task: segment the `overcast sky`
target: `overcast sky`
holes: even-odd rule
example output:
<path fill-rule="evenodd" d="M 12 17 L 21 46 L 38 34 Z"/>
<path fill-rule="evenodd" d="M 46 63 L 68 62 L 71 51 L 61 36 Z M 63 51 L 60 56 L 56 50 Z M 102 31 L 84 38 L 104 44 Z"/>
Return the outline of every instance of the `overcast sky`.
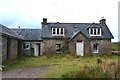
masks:
<path fill-rule="evenodd" d="M 18 26 L 21 26 L 21 28 L 39 28 L 41 27 L 41 23 L 43 18 L 47 18 L 48 20 L 48 22 L 61 22 L 84 23 L 94 23 L 92 22 L 98 23 L 103 15 L 106 20 L 106 22 L 108 26 L 114 37 L 115 38 L 111 41 L 118 41 L 118 1 L 120 0 L 0 0 L 0 15 L 1 19 L 0 23 L 10 28 L 18 28 Z"/>

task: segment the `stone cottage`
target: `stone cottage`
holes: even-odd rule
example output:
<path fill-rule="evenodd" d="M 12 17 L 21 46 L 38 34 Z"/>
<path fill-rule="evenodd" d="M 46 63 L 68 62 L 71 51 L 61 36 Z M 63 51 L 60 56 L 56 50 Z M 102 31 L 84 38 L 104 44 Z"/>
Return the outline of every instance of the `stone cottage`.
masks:
<path fill-rule="evenodd" d="M 0 37 L 1 37 L 0 44 L 2 50 L 2 54 L 1 59 L 2 57 L 3 62 L 9 60 L 13 60 L 20 56 L 21 54 L 21 48 L 22 44 L 21 46 L 22 42 L 21 44 L 22 38 L 18 35 L 16 34 L 18 33 L 16 33 L 10 29 L 1 24 L 0 25 L 0 30 L 1 28 L 0 33 L 1 34 Z"/>
<path fill-rule="evenodd" d="M 108 28 L 106 23 L 106 19 L 102 18 L 99 22 L 100 23 L 67 23 L 51 22 L 47 22 L 47 18 L 43 18 L 43 22 L 41 22 L 42 26 L 42 28 L 40 29 L 11 29 L 14 31 L 19 35 L 22 36 L 23 40 L 23 52 L 26 54 L 32 54 L 35 56 L 44 55 L 42 54 L 61 53 L 66 53 L 78 55 L 85 56 L 83 55 L 95 54 L 99 54 L 104 53 L 102 54 L 107 54 L 111 53 L 111 39 L 113 39 L 113 36 Z"/>
<path fill-rule="evenodd" d="M 20 42 L 22 47 L 17 47 L 17 49 L 20 49 L 22 54 L 24 54 L 38 56 L 46 54 L 53 54 L 51 53 L 59 54 L 63 53 L 64 54 L 68 53 L 69 54 L 80 55 L 80 56 L 96 54 L 107 54 L 111 53 L 111 39 L 113 39 L 114 38 L 108 27 L 106 23 L 106 19 L 102 18 L 99 22 L 100 23 L 69 23 L 51 22 L 47 22 L 47 18 L 43 18 L 43 22 L 41 22 L 42 26 L 41 29 L 28 29 L 14 28 L 10 29 L 12 33 L 13 32 L 16 33 L 17 36 L 21 37 L 20 40 L 18 39 L 20 38 L 15 38 L 15 40 L 21 41 Z M 4 50 L 3 51 L 4 53 Z"/>
<path fill-rule="evenodd" d="M 57 22 L 55 23 L 51 23 L 47 22 L 47 19 L 43 19 L 42 26 L 42 33 L 41 37 L 43 41 L 42 42 L 42 52 L 40 53 L 62 53 L 62 51 L 67 50 L 71 54 L 80 55 L 82 56 L 92 54 L 107 54 L 111 53 L 111 39 L 113 39 L 113 36 L 108 28 L 106 23 L 106 19 L 102 18 L 99 22 L 100 23 L 61 23 Z M 65 48 L 67 49 L 64 49 Z"/>

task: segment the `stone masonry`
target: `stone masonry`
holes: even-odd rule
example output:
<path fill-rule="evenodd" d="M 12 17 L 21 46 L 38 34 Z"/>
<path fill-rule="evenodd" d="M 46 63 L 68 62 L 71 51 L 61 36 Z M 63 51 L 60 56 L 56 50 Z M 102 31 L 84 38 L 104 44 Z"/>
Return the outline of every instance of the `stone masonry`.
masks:
<path fill-rule="evenodd" d="M 84 41 L 84 55 L 89 55 L 91 47 L 90 46 L 90 42 L 89 41 L 83 34 L 79 33 L 69 42 L 69 49 L 71 54 L 75 54 L 76 56 L 76 42 L 81 40 Z"/>
<path fill-rule="evenodd" d="M 3 37 L 2 38 L 2 60 L 5 61 L 9 59 L 9 60 L 13 60 L 17 58 L 17 54 L 18 50 L 17 48 L 18 44 L 17 46 L 18 43 L 17 40 L 11 38 Z"/>
<path fill-rule="evenodd" d="M 41 53 L 43 54 L 47 54 L 56 53 L 56 44 L 61 44 L 61 49 L 64 44 L 64 39 L 44 39 L 41 45 L 42 49 L 41 47 Z"/>
<path fill-rule="evenodd" d="M 97 43 L 99 48 L 99 53 L 102 54 L 110 54 L 111 52 L 112 44 L 110 39 L 106 39 L 102 40 L 91 40 L 90 45 L 91 43 L 91 49 L 92 47 L 91 52 L 93 52 L 93 47 L 92 49 L 93 45 L 93 44 Z"/>

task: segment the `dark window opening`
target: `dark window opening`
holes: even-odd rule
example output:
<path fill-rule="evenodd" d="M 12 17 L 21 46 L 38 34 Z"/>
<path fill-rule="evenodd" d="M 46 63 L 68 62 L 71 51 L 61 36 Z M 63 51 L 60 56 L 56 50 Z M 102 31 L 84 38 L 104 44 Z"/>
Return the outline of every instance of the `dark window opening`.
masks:
<path fill-rule="evenodd" d="M 93 29 L 91 29 L 91 34 L 93 34 Z"/>
<path fill-rule="evenodd" d="M 93 50 L 97 50 L 97 45 L 95 43 L 93 48 L 95 49 Z"/>
<path fill-rule="evenodd" d="M 28 43 L 23 43 L 23 49 L 29 49 L 30 48 L 30 44 Z"/>
<path fill-rule="evenodd" d="M 77 42 L 82 42 L 82 40 L 77 40 Z"/>
<path fill-rule="evenodd" d="M 98 35 L 100 35 L 100 29 L 98 29 Z"/>
<path fill-rule="evenodd" d="M 94 53 L 98 53 L 98 47 L 99 43 L 98 45 L 97 43 L 93 45 L 93 51 Z"/>
<path fill-rule="evenodd" d="M 57 28 L 57 34 L 59 34 L 59 28 Z"/>
<path fill-rule="evenodd" d="M 53 28 L 53 34 L 55 34 L 55 28 Z"/>
<path fill-rule="evenodd" d="M 63 28 L 61 28 L 61 34 L 63 34 Z"/>
<path fill-rule="evenodd" d="M 59 52 L 60 52 L 61 46 L 61 44 L 56 44 L 56 51 Z"/>
<path fill-rule="evenodd" d="M 25 49 L 25 43 L 23 43 L 23 49 Z"/>
<path fill-rule="evenodd" d="M 94 35 L 96 35 L 96 29 L 94 29 Z"/>

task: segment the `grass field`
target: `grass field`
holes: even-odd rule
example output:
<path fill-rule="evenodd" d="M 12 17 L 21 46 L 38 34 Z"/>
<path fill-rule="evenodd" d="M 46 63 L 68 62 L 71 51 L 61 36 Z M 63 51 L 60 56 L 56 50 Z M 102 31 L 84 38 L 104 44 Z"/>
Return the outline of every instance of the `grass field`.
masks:
<path fill-rule="evenodd" d="M 120 43 L 114 42 L 112 44 L 112 51 L 116 51 L 120 50 Z"/>
<path fill-rule="evenodd" d="M 74 76 L 74 78 L 78 77 L 82 78 L 87 77 L 113 77 L 113 79 L 116 75 L 118 78 L 118 73 L 114 72 L 119 68 L 116 68 L 116 67 L 118 60 L 118 56 L 91 56 L 87 57 L 89 56 L 83 57 L 76 56 L 70 55 L 59 54 L 55 55 L 50 55 L 46 56 L 32 57 L 34 56 L 23 57 L 12 62 L 8 62 L 3 64 L 5 67 L 5 71 L 11 70 L 17 68 L 25 68 L 34 67 L 38 67 L 46 65 L 49 66 L 48 69 L 45 70 L 44 75 L 46 75 L 47 78 L 64 78 L 68 77 L 73 78 Z M 92 75 L 89 76 L 85 76 L 89 74 L 90 74 Z M 108 71 L 112 72 L 114 73 L 108 74 L 110 72 Z M 96 75 L 100 74 L 99 76 Z M 82 73 L 83 75 L 80 74 Z M 105 74 L 101 74 L 102 73 L 103 73 Z M 109 71 L 108 70 L 109 68 Z M 38 76 L 39 78 L 39 75 Z"/>

